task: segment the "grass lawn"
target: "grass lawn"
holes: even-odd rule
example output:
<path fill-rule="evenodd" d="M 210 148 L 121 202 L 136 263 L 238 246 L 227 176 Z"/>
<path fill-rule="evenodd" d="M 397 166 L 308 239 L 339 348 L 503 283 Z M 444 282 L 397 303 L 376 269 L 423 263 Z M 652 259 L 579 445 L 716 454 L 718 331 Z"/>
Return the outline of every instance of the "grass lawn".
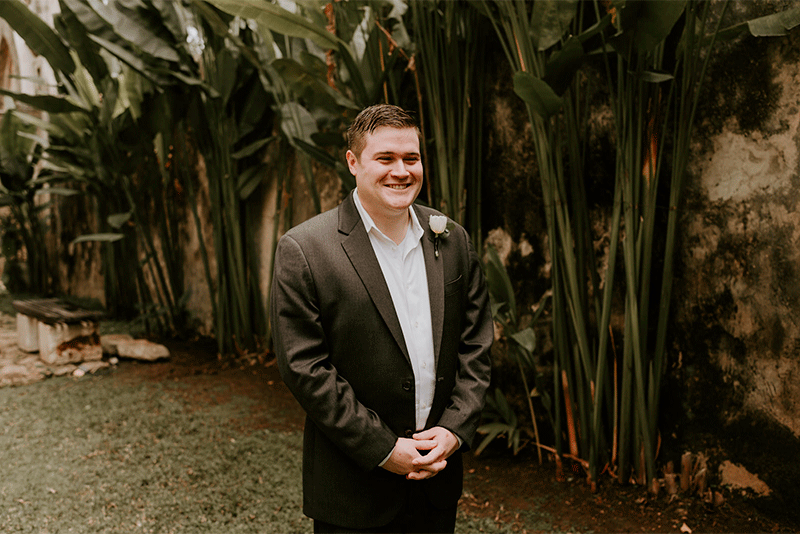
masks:
<path fill-rule="evenodd" d="M 126 361 L 117 368 L 97 376 L 51 378 L 28 386 L 0 388 L 0 465 L 4 466 L 0 487 L 0 532 L 61 533 L 146 533 L 271 533 L 312 532 L 312 522 L 301 514 L 301 432 L 278 423 L 271 430 L 266 409 L 253 395 L 240 394 L 221 377 L 208 373 L 208 382 L 192 382 L 197 372 L 187 372 L 185 377 L 138 378 L 137 369 L 144 373 L 156 367 Z M 520 532 L 491 518 L 460 515 L 456 532 Z M 551 524 L 530 518 L 546 532 Z M 261 414 L 254 425 L 254 414 Z"/>
<path fill-rule="evenodd" d="M 310 531 L 310 522 L 302 517 L 300 479 L 301 435 L 261 430 L 246 435 L 227 424 L 248 409 L 246 397 L 233 397 L 226 403 L 208 407 L 190 406 L 169 391 L 180 384 L 119 385 L 111 374 L 80 379 L 56 378 L 28 386 L 0 389 L 0 457 L 5 470 L 0 485 L 0 532 L 161 532 L 249 532 L 276 533 Z"/>

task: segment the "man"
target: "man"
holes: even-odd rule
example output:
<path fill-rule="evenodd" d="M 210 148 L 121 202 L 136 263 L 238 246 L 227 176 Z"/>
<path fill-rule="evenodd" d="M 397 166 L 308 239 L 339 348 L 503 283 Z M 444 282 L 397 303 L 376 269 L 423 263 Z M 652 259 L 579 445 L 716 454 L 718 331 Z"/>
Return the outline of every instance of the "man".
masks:
<path fill-rule="evenodd" d="M 271 303 L 272 332 L 281 375 L 306 412 L 303 465 L 304 513 L 315 520 L 315 532 L 453 532 L 462 483 L 462 453 L 474 438 L 490 374 L 489 350 L 493 337 L 490 306 L 478 258 L 464 229 L 456 225 L 448 232 L 434 233 L 429 226 L 430 215 L 441 216 L 439 212 L 413 204 L 421 189 L 423 177 L 418 130 L 411 116 L 397 106 L 379 105 L 362 110 L 348 131 L 347 163 L 358 185 L 339 206 L 288 231 L 277 246 Z"/>

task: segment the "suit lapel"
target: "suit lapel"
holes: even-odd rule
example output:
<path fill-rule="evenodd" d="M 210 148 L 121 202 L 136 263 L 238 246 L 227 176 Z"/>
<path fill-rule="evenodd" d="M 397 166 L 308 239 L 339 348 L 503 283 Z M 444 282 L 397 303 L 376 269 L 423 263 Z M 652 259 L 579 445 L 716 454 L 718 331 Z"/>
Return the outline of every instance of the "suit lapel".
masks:
<path fill-rule="evenodd" d="M 341 204 L 339 210 L 339 232 L 343 234 L 342 245 L 344 250 L 365 287 L 377 309 L 406 358 L 410 364 L 410 359 L 401 328 L 389 290 L 368 236 L 356 207 L 351 193 Z M 360 313 L 357 309 L 353 313 Z"/>
<path fill-rule="evenodd" d="M 444 317 L 444 276 L 443 269 L 444 259 L 441 252 L 439 258 L 434 257 L 433 234 L 429 227 L 429 222 L 423 215 L 416 204 L 414 208 L 420 223 L 424 231 L 422 242 L 427 279 L 431 314 L 435 364 L 438 368 Z"/>

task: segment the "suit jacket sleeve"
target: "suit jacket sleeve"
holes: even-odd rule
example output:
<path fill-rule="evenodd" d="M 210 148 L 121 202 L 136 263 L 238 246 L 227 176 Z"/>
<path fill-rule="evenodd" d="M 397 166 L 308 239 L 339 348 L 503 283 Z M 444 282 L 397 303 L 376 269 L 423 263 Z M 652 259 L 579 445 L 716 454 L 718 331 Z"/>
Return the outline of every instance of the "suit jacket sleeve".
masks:
<path fill-rule="evenodd" d="M 396 436 L 377 414 L 359 402 L 350 384 L 339 374 L 329 358 L 329 343 L 322 325 L 315 281 L 305 254 L 296 240 L 287 235 L 282 238 L 277 246 L 271 296 L 271 315 L 273 340 L 282 377 L 312 422 L 341 450 L 364 469 L 373 469 L 390 453 L 396 442 Z"/>
<path fill-rule="evenodd" d="M 462 239 L 461 243 L 467 250 L 465 255 L 468 260 L 464 275 L 466 286 L 463 301 L 462 324 L 458 349 L 458 365 L 455 383 L 448 404 L 439 420 L 438 425 L 450 430 L 463 440 L 462 449 L 467 450 L 474 439 L 484 405 L 486 391 L 490 382 L 491 367 L 490 350 L 494 335 L 490 304 L 484 277 L 478 256 L 465 230 L 460 227 L 455 227 L 461 234 Z M 458 319 L 451 317 L 445 317 L 445 321 Z"/>

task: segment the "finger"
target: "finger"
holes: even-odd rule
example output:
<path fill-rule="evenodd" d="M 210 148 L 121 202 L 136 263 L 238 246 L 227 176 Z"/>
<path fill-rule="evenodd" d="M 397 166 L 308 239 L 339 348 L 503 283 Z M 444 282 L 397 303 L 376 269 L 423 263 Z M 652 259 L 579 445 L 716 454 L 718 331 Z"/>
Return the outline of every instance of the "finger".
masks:
<path fill-rule="evenodd" d="M 416 460 L 412 461 L 412 465 L 419 471 L 427 471 L 436 472 L 440 471 L 446 467 L 447 463 L 446 459 L 436 459 L 435 461 L 422 463 Z"/>
<path fill-rule="evenodd" d="M 413 442 L 414 449 L 415 448 L 418 450 L 430 450 L 435 449 L 439 442 L 432 440 L 417 440 Z"/>
<path fill-rule="evenodd" d="M 406 478 L 410 480 L 424 480 L 433 477 L 436 473 L 431 471 L 423 470 L 418 471 L 414 471 L 409 473 Z"/>
<path fill-rule="evenodd" d="M 412 464 L 416 466 L 421 466 L 430 465 L 434 463 L 442 460 L 442 451 L 441 447 L 436 447 L 427 454 L 413 459 Z"/>
<path fill-rule="evenodd" d="M 436 433 L 433 429 L 429 429 L 413 434 L 412 438 L 416 440 L 428 440 L 436 438 Z"/>

